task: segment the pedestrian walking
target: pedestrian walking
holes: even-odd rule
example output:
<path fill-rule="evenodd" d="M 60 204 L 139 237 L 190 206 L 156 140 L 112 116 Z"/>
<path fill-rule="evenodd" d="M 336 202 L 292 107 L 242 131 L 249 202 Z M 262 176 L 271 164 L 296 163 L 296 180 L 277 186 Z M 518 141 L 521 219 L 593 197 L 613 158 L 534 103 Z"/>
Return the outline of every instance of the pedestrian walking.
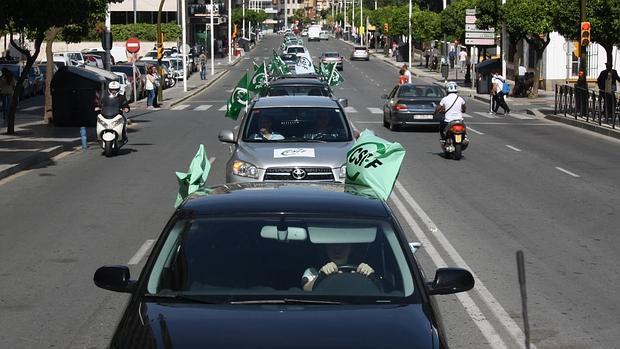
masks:
<path fill-rule="evenodd" d="M 2 107 L 3 117 L 5 121 L 9 113 L 13 95 L 17 82 L 11 71 L 6 68 L 2 68 L 0 76 L 0 100 L 2 103 Z"/>
<path fill-rule="evenodd" d="M 608 118 L 612 117 L 615 105 L 616 82 L 620 80 L 617 71 L 613 68 L 611 63 L 606 63 L 606 69 L 602 71 L 597 79 L 597 83 L 599 88 L 599 96 L 603 96 L 606 117 Z"/>
<path fill-rule="evenodd" d="M 439 53 L 437 47 L 434 47 L 432 51 L 433 58 L 432 65 L 432 70 L 436 70 L 439 62 L 438 63 L 438 59 Z"/>
<path fill-rule="evenodd" d="M 223 50 L 223 43 L 222 39 L 218 39 L 217 42 L 217 51 L 220 58 L 222 58 L 224 57 Z"/>
<path fill-rule="evenodd" d="M 505 82 L 505 78 L 496 72 L 493 76 L 492 83 L 494 86 L 495 106 L 494 104 L 493 114 L 496 114 L 500 106 L 504 111 L 504 115 L 508 115 L 510 113 L 510 109 L 507 104 L 505 100 L 504 87 Z"/>
<path fill-rule="evenodd" d="M 399 72 L 400 76 L 399 77 L 399 85 L 400 85 L 408 83 L 408 80 L 406 76 L 405 75 L 405 71 L 402 67 Z"/>
<path fill-rule="evenodd" d="M 467 53 L 465 49 L 462 49 L 459 53 L 459 67 L 461 71 L 461 73 L 463 73 L 465 68 L 467 59 L 468 57 Z"/>
<path fill-rule="evenodd" d="M 454 69 L 455 66 L 456 54 L 454 47 L 451 47 L 451 48 L 448 55 L 449 56 L 449 60 L 450 68 L 453 69 Z"/>
<path fill-rule="evenodd" d="M 406 83 L 412 83 L 412 74 L 410 70 L 409 69 L 407 64 L 402 64 L 404 65 L 400 68 L 403 70 L 403 74 L 406 78 Z"/>
<path fill-rule="evenodd" d="M 206 80 L 206 68 L 207 58 L 204 52 L 204 51 L 199 55 L 200 73 L 200 79 L 202 80 Z"/>
<path fill-rule="evenodd" d="M 424 54 L 425 56 L 425 66 L 428 70 L 429 66 L 429 62 L 431 55 L 431 49 L 428 47 L 427 47 Z"/>
<path fill-rule="evenodd" d="M 146 80 L 146 85 L 145 87 L 147 91 L 147 109 L 156 109 L 155 105 L 156 93 L 156 79 L 157 79 L 155 71 L 155 66 L 149 66 L 147 73 Z"/>

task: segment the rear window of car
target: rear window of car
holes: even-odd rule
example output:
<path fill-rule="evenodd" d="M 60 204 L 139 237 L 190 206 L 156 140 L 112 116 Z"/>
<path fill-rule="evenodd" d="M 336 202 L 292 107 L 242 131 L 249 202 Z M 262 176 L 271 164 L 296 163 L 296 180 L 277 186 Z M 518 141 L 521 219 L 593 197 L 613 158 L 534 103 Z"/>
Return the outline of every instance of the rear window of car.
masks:
<path fill-rule="evenodd" d="M 340 54 L 339 53 L 331 52 L 326 52 L 328 53 L 324 53 L 324 57 L 340 57 Z"/>
<path fill-rule="evenodd" d="M 444 90 L 437 86 L 424 86 L 408 85 L 404 85 L 400 87 L 397 96 L 400 97 L 444 97 Z"/>
<path fill-rule="evenodd" d="M 290 47 L 287 49 L 287 53 L 304 53 L 305 51 L 303 47 Z"/>
<path fill-rule="evenodd" d="M 365 51 L 368 49 L 365 47 L 355 47 L 354 50 L 357 51 Z"/>
<path fill-rule="evenodd" d="M 116 72 L 122 72 L 126 74 L 128 75 L 126 76 L 132 76 L 133 74 L 133 70 L 132 66 L 111 66 L 111 71 Z"/>
<path fill-rule="evenodd" d="M 267 90 L 266 96 L 329 96 L 330 94 L 329 88 L 325 86 L 317 85 L 276 85 L 274 86 L 270 86 Z"/>

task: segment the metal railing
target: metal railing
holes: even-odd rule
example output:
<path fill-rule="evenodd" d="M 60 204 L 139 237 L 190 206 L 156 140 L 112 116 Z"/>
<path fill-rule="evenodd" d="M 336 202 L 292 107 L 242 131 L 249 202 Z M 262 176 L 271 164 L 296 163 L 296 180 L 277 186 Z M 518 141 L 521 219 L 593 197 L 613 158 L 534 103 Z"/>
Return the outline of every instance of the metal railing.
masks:
<path fill-rule="evenodd" d="M 595 123 L 599 125 L 605 124 L 615 129 L 616 125 L 620 126 L 620 103 L 618 94 L 614 93 L 606 93 L 601 91 L 568 85 L 555 85 L 555 100 L 554 115 L 562 114 L 566 117 L 572 116 L 576 120 L 580 119 L 583 121 Z"/>

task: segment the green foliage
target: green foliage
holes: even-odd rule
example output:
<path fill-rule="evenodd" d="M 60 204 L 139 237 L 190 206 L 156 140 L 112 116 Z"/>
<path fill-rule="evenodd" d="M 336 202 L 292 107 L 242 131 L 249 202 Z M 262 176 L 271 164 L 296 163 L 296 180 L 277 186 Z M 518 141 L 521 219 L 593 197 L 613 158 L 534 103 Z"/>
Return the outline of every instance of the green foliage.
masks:
<path fill-rule="evenodd" d="M 412 15 L 412 34 L 415 39 L 425 42 L 442 38 L 441 14 L 426 10 L 420 10 L 416 8 Z"/>
<path fill-rule="evenodd" d="M 378 26 L 382 32 L 383 28 L 383 24 L 388 23 L 389 27 L 389 31 L 388 35 L 407 35 L 409 30 L 408 17 L 408 6 L 386 6 L 370 11 L 369 9 L 369 20 L 372 25 Z"/>
<path fill-rule="evenodd" d="M 478 2 L 477 0 L 455 0 L 441 12 L 442 32 L 447 34 L 450 41 L 456 38 L 463 42 L 465 41 L 465 10 L 471 8 L 475 8 Z"/>
<path fill-rule="evenodd" d="M 115 24 L 111 26 L 112 35 L 115 41 L 124 41 L 131 37 L 135 37 L 142 41 L 157 41 L 157 25 L 148 23 L 139 23 L 135 24 Z M 161 29 L 164 34 L 164 41 L 175 41 L 182 36 L 182 29 L 175 23 L 161 23 Z M 82 39 L 89 41 L 99 41 L 102 37 L 97 28 L 92 28 Z M 61 35 L 63 39 L 66 32 L 66 27 Z"/>

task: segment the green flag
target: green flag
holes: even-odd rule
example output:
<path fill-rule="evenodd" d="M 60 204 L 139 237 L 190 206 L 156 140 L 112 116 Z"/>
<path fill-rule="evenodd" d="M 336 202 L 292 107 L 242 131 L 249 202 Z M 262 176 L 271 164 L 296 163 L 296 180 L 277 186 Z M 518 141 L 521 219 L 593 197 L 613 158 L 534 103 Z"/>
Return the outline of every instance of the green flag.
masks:
<path fill-rule="evenodd" d="M 387 200 L 393 188 L 395 182 L 399 173 L 402 162 L 405 155 L 405 149 L 398 143 L 391 143 L 374 135 L 373 131 L 364 130 L 360 135 L 353 147 L 347 154 L 345 185 L 359 185 L 372 188 L 382 199 Z"/>
<path fill-rule="evenodd" d="M 255 72 L 257 70 L 259 66 L 256 62 L 252 61 L 253 67 Z"/>
<path fill-rule="evenodd" d="M 179 191 L 175 203 L 175 207 L 178 207 L 188 195 L 197 192 L 206 190 L 201 188 L 205 183 L 210 170 L 210 163 L 202 143 L 190 164 L 188 173 L 180 172 L 176 172 L 176 175 L 179 186 Z"/>
<path fill-rule="evenodd" d="M 252 92 L 259 92 L 262 88 L 266 86 L 267 82 L 267 74 L 266 70 L 265 63 L 264 63 L 259 66 L 257 66 L 253 75 L 249 83 L 248 90 Z"/>
<path fill-rule="evenodd" d="M 336 63 L 334 62 L 335 63 L 331 63 L 328 65 L 328 69 L 330 72 L 329 77 L 327 81 L 328 85 L 332 86 L 336 86 L 340 84 L 344 81 L 343 77 L 338 72 L 336 68 Z"/>
<path fill-rule="evenodd" d="M 227 110 L 225 116 L 230 118 L 236 120 L 241 109 L 247 106 L 250 99 L 250 95 L 248 91 L 248 77 L 246 72 L 243 76 L 227 101 Z"/>

